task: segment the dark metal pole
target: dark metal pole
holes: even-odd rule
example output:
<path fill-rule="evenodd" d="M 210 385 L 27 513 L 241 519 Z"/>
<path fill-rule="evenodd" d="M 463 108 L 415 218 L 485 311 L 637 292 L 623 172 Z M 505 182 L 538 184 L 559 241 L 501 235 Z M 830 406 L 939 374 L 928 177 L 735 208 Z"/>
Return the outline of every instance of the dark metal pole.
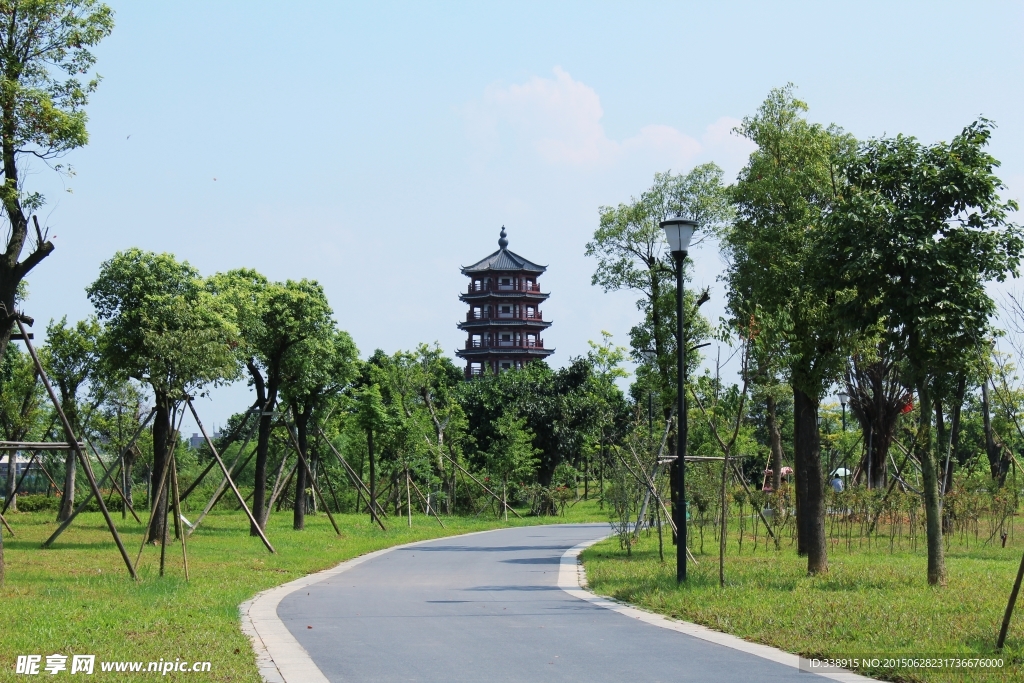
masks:
<path fill-rule="evenodd" d="M 677 457 L 673 464 L 676 469 L 677 497 L 674 513 L 677 532 L 677 582 L 681 583 L 687 580 L 687 526 L 685 482 L 685 459 L 687 447 L 688 426 L 685 387 L 686 363 L 686 341 L 684 337 L 684 315 L 683 292 L 684 281 L 683 264 L 687 255 L 686 251 L 673 252 L 676 266 L 677 286 L 676 296 L 677 310 L 677 401 L 679 420 L 677 432 Z"/>

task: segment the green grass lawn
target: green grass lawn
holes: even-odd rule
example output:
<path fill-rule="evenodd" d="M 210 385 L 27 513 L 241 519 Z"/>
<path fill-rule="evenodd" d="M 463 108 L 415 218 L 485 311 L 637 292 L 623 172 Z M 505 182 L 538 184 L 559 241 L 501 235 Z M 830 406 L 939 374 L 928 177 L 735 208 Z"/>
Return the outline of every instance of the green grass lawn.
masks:
<path fill-rule="evenodd" d="M 629 559 L 616 537 L 599 543 L 583 554 L 590 590 L 657 612 L 810 657 L 949 654 L 992 655 L 997 633 L 1024 545 L 1024 538 L 1002 549 L 997 541 L 987 546 L 973 542 L 969 550 L 954 540 L 946 558 L 949 581 L 947 588 L 931 588 L 926 585 L 926 557 L 921 539 L 918 551 L 888 551 L 888 541 L 869 551 L 855 540 L 850 551 L 843 545 L 830 550 L 828 575 L 807 577 L 805 558 L 798 557 L 786 539 L 781 550 L 765 550 L 763 545 L 753 555 L 749 538 L 739 556 L 734 531 L 726 559 L 726 587 L 719 588 L 717 540 L 706 540 L 707 555 L 697 555 L 698 566 L 689 568 L 690 582 L 680 589 L 675 582 L 674 545 L 665 545 L 666 564 L 659 561 L 656 535 L 644 536 Z M 905 670 L 862 669 L 858 672 L 892 681 L 983 681 L 1024 680 L 1024 605 L 1019 605 L 1002 656 L 1009 663 L 1001 674 L 968 675 L 934 672 L 923 674 Z"/>
<path fill-rule="evenodd" d="M 336 515 L 343 534 L 337 538 L 324 514 L 308 516 L 306 531 L 292 531 L 290 511 L 273 515 L 266 531 L 278 554 L 269 555 L 258 538 L 250 538 L 244 513 L 213 513 L 187 542 L 191 581 L 184 580 L 179 543 L 167 546 L 167 575 L 159 577 L 159 548 L 147 545 L 136 582 L 132 582 L 99 513 L 82 514 L 49 551 L 38 546 L 54 531 L 53 513 L 17 513 L 7 516 L 17 535 L 4 537 L 7 578 L 0 592 L 3 619 L 0 623 L 0 681 L 29 679 L 14 674 L 17 654 L 43 654 L 67 654 L 82 654 L 96 654 L 96 680 L 139 680 L 139 674 L 100 673 L 99 660 L 211 660 L 211 674 L 169 673 L 163 680 L 256 682 L 260 681 L 248 639 L 240 631 L 238 605 L 258 592 L 374 550 L 413 541 L 507 526 L 604 520 L 595 502 L 582 502 L 566 510 L 566 516 L 497 521 L 483 513 L 480 517 L 443 518 L 448 530 L 442 530 L 433 518 L 414 514 L 412 528 L 407 528 L 405 518 L 391 518 L 384 533 L 365 516 Z M 142 526 L 116 518 L 130 556 L 134 559 L 142 540 Z"/>

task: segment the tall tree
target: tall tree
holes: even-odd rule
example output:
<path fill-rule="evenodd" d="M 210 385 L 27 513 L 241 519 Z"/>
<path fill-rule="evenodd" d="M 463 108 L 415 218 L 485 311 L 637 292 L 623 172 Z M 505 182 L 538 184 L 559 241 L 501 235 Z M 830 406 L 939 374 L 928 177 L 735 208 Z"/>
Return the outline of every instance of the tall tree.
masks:
<path fill-rule="evenodd" d="M 96 76 L 84 83 L 78 79 L 91 71 L 96 59 L 89 50 L 112 32 L 114 15 L 109 7 L 94 0 L 1 0 L 0 5 L 0 155 L 3 177 L 0 194 L 4 217 L 9 223 L 4 251 L 0 256 L 0 358 L 9 342 L 18 287 L 27 274 L 54 250 L 54 245 L 38 227 L 28 255 L 21 261 L 22 252 L 29 242 L 29 217 L 45 203 L 42 194 L 25 190 L 25 165 L 33 159 L 54 160 L 87 143 L 85 104 L 100 80 Z M 55 163 L 51 168 L 70 176 L 70 167 Z"/>
<path fill-rule="evenodd" d="M 47 329 L 47 344 L 42 353 L 42 361 L 48 376 L 58 386 L 63 411 L 76 435 L 80 438 L 82 429 L 79 393 L 96 372 L 99 359 L 98 341 L 100 334 L 99 322 L 94 318 L 68 326 L 66 316 L 58 322 L 51 322 Z M 69 450 L 65 458 L 64 494 L 58 516 L 58 521 L 62 522 L 70 517 L 74 509 L 77 466 L 75 452 Z"/>
<path fill-rule="evenodd" d="M 792 85 L 773 90 L 754 116 L 746 117 L 736 131 L 758 145 L 740 174 L 732 195 L 738 216 L 726 239 L 725 250 L 729 260 L 729 307 L 738 324 L 750 323 L 762 337 L 773 336 L 794 393 L 794 459 L 796 480 L 798 552 L 808 557 L 808 573 L 827 571 L 823 486 L 817 416 L 820 399 L 842 370 L 848 348 L 834 312 L 834 297 L 820 271 L 821 223 L 843 188 L 840 163 L 853 150 L 854 140 L 837 128 L 811 124 L 803 117 L 808 105 L 794 97 Z"/>
<path fill-rule="evenodd" d="M 675 266 L 659 222 L 669 216 L 684 215 L 697 221 L 699 228 L 694 246 L 706 237 L 720 234 L 732 217 L 721 169 L 711 162 L 696 167 L 686 174 L 656 173 L 652 187 L 628 203 L 599 208 L 600 224 L 586 248 L 586 255 L 598 259 L 592 283 L 606 291 L 630 290 L 638 293 L 637 307 L 644 315 L 644 320 L 630 331 L 631 344 L 638 359 L 646 349 L 656 351 L 652 363 L 665 416 L 674 404 L 675 386 Z M 690 343 L 709 334 L 709 326 L 698 312 L 695 295 L 687 290 L 684 304 L 688 312 L 684 332 Z M 700 362 L 696 353 L 687 357 L 692 370 Z"/>
<path fill-rule="evenodd" d="M 917 390 L 920 412 L 913 450 L 922 467 L 928 551 L 928 583 L 946 583 L 938 482 L 939 471 L 933 446 L 931 411 L 937 383 L 961 373 L 971 355 L 982 345 L 995 307 L 985 288 L 985 282 L 1015 276 L 1024 244 L 1020 228 L 1007 220 L 1018 205 L 998 197 L 1003 185 L 993 171 L 1000 164 L 986 150 L 994 125 L 981 118 L 947 143 L 926 145 L 909 136 L 872 140 L 864 145 L 844 170 L 854 188 L 830 218 L 829 240 L 835 247 L 830 265 L 848 288 L 838 306 L 852 328 L 883 323 L 887 342 L 903 352 L 908 383 Z"/>
<path fill-rule="evenodd" d="M 356 375 L 357 350 L 348 332 L 334 330 L 333 326 L 307 338 L 292 348 L 284 363 L 283 397 L 291 411 L 295 426 L 298 445 L 312 472 L 315 472 L 315 459 L 309 450 L 309 437 L 310 423 L 338 394 L 349 386 Z M 293 508 L 293 529 L 303 530 L 306 510 L 306 489 L 313 484 L 307 480 L 305 469 L 300 466 L 295 473 L 295 500 Z"/>
<path fill-rule="evenodd" d="M 245 269 L 212 276 L 208 287 L 234 309 L 233 318 L 241 333 L 236 351 L 247 370 L 263 407 L 258 428 L 253 503 L 253 516 L 264 526 L 269 512 L 266 507 L 267 469 L 271 430 L 274 419 L 273 410 L 277 403 L 283 377 L 283 370 L 287 355 L 293 347 L 331 325 L 331 310 L 321 286 L 315 281 L 307 280 L 272 283 L 254 270 Z M 259 535 L 254 527 L 250 535 Z"/>
<path fill-rule="evenodd" d="M 9 345 L 5 352 L 0 369 L 0 429 L 5 440 L 16 441 L 23 441 L 32 433 L 41 429 L 41 421 L 43 417 L 42 403 L 44 394 L 35 365 L 28 355 Z M 5 496 L 11 501 L 8 509 L 17 511 L 17 451 L 7 451 L 6 484 Z"/>
<path fill-rule="evenodd" d="M 128 377 L 148 384 L 154 393 L 156 408 L 152 430 L 154 486 L 164 468 L 173 436 L 172 415 L 185 396 L 209 384 L 233 379 L 237 374 L 237 364 L 231 348 L 238 336 L 223 303 L 206 290 L 197 270 L 186 262 L 178 262 L 171 254 L 157 254 L 134 248 L 117 254 L 101 265 L 99 277 L 86 291 L 105 327 L 100 340 L 101 364 L 115 376 Z M 148 541 L 161 543 L 168 498 L 162 493 L 154 506 L 155 514 Z"/>
<path fill-rule="evenodd" d="M 511 413 L 504 413 L 494 424 L 495 436 L 485 457 L 487 471 L 502 484 L 502 511 L 506 521 L 508 506 L 508 484 L 517 477 L 532 477 L 537 464 L 537 454 L 541 452 L 533 446 L 534 436 L 526 425 L 526 420 Z"/>

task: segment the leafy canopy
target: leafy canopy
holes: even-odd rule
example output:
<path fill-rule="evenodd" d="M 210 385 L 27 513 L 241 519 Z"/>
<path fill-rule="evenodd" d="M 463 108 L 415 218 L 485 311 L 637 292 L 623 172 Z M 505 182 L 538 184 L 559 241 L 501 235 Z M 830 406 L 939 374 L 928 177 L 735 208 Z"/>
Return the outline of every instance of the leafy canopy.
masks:
<path fill-rule="evenodd" d="M 186 262 L 178 262 L 171 254 L 158 254 L 134 248 L 119 253 L 101 265 L 99 277 L 86 291 L 105 327 L 100 344 L 103 365 L 113 373 L 149 383 L 157 393 L 168 396 L 234 378 L 237 374 L 237 366 L 231 347 L 238 335 L 224 304 L 206 290 L 197 271 Z"/>

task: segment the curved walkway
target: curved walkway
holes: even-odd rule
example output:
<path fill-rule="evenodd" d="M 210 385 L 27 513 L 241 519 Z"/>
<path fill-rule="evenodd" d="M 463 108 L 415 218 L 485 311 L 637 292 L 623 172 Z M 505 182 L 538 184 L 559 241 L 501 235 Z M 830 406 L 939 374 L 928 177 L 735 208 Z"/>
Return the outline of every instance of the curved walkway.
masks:
<path fill-rule="evenodd" d="M 793 655 L 690 624 L 673 621 L 603 599 L 578 588 L 575 557 L 581 548 L 609 535 L 607 524 L 521 527 L 446 538 L 379 551 L 261 594 L 242 607 L 246 628 L 260 657 L 261 671 L 269 682 L 304 683 L 355 681 L 493 682 L 582 681 L 593 683 L 632 681 L 750 681 L 806 683 L 824 679 L 797 670 Z M 840 681 L 869 680 L 847 672 L 827 676 Z"/>

